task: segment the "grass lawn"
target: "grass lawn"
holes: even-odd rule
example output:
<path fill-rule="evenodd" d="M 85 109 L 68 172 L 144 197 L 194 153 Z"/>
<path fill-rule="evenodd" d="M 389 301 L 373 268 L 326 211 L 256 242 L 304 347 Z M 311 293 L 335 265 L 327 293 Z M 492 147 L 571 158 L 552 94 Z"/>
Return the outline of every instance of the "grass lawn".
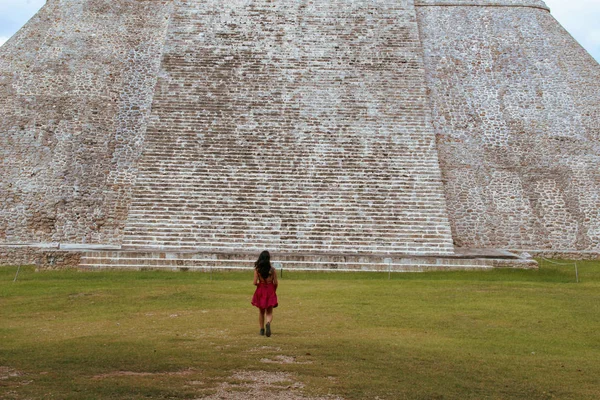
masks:
<path fill-rule="evenodd" d="M 581 283 L 576 283 L 573 267 L 544 263 L 539 271 L 497 270 L 486 272 L 445 272 L 392 274 L 362 273 L 305 273 L 284 271 L 278 294 L 281 306 L 275 310 L 272 338 L 258 336 L 257 311 L 249 303 L 253 290 L 251 272 L 204 273 L 182 272 L 88 272 L 68 271 L 35 273 L 33 268 L 22 268 L 15 284 L 16 267 L 0 267 L 0 399 L 146 399 L 253 398 L 258 393 L 270 393 L 272 398 L 321 398 L 329 395 L 347 399 L 600 399 L 600 262 L 578 262 Z M 277 377 L 269 386 L 267 376 Z"/>

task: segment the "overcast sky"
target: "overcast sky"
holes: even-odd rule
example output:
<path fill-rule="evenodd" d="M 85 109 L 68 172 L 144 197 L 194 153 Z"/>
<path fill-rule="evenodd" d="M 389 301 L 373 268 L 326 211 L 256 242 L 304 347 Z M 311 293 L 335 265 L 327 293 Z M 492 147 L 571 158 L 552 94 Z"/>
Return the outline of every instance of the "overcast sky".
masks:
<path fill-rule="evenodd" d="M 552 9 L 552 13 L 571 34 L 600 62 L 600 0 L 545 0 L 547 5 Z M 10 37 L 30 18 L 45 4 L 46 0 L 0 0 L 0 46 Z"/>

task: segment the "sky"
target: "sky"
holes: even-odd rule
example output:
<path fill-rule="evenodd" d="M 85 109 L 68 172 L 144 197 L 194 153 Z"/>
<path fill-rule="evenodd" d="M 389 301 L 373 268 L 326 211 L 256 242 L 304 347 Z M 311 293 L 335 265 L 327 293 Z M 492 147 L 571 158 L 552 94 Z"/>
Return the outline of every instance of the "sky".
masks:
<path fill-rule="evenodd" d="M 554 16 L 588 51 L 593 56 L 600 62 L 600 0 L 544 0 L 551 9 Z M 45 4 L 46 0 L 0 0 L 0 45 L 6 41 L 23 25 Z"/>

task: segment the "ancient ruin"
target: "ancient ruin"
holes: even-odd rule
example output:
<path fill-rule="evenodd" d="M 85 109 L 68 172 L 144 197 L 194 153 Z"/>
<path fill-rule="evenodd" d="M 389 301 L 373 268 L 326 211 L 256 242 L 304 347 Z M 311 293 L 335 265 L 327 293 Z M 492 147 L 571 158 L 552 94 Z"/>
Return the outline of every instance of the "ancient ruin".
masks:
<path fill-rule="evenodd" d="M 600 65 L 558 24 L 542 0 L 49 0 L 39 13 L 0 49 L 0 255 L 3 264 L 78 265 L 85 267 L 173 268 L 248 267 L 258 252 L 267 248 L 288 268 L 381 269 L 484 268 L 502 265 L 532 265 L 517 256 L 522 253 L 588 257 L 600 255 Z"/>

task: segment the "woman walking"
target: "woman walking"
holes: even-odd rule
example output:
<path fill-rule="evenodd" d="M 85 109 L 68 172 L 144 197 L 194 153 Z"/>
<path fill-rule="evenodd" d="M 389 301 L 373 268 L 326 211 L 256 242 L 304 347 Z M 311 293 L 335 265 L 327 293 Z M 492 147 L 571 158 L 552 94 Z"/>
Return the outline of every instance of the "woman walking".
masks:
<path fill-rule="evenodd" d="M 278 283 L 276 270 L 271 266 L 270 259 L 270 253 L 263 250 L 255 264 L 253 285 L 257 286 L 251 304 L 259 308 L 259 315 L 260 335 L 271 336 L 271 324 L 273 317 L 273 308 L 278 307 L 278 301 L 276 293 Z M 266 330 L 265 327 L 265 315 L 266 317 Z"/>

